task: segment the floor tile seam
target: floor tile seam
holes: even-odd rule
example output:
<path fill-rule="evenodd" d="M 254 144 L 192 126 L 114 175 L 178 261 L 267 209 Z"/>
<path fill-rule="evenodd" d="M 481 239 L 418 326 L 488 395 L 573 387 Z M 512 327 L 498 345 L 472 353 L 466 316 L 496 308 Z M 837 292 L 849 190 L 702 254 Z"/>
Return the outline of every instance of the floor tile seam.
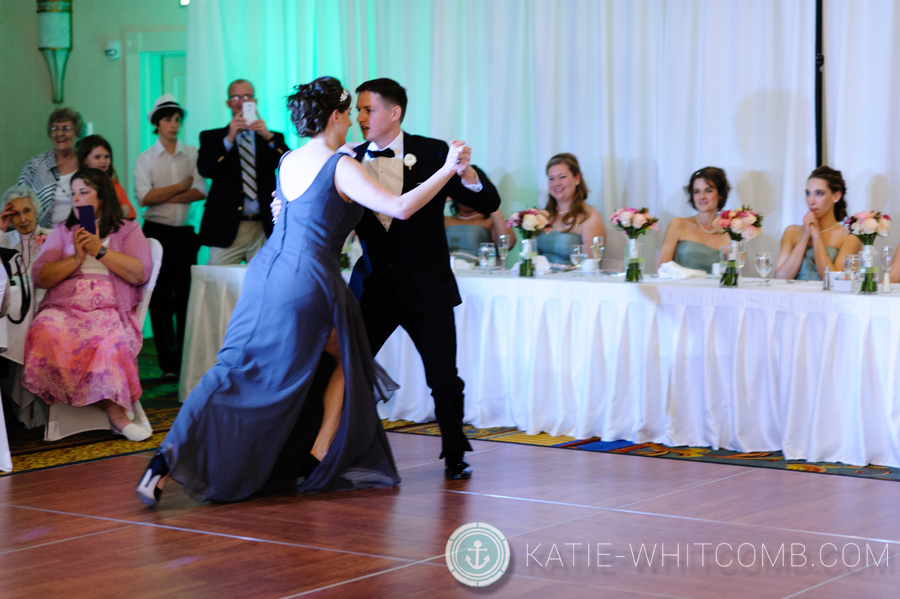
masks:
<path fill-rule="evenodd" d="M 807 588 L 784 597 L 781 599 L 791 599 L 802 595 L 808 592 L 821 587 L 830 583 L 835 582 L 845 577 L 872 567 L 871 563 L 841 575 L 836 576 L 831 579 L 821 582 Z M 900 557 L 900 552 L 894 555 L 888 557 Z"/>
<path fill-rule="evenodd" d="M 605 513 L 622 513 L 643 516 L 667 518 L 699 522 L 717 525 L 728 525 L 766 530 L 823 536 L 896 545 L 900 545 L 900 541 L 887 539 L 883 539 L 838 533 L 786 528 L 738 522 L 723 521 L 687 516 L 630 510 L 614 507 L 608 507 L 550 501 L 538 499 L 446 489 L 441 491 L 450 493 L 474 495 L 499 499 L 539 503 L 567 507 L 591 509 L 595 512 L 572 519 L 574 521 L 596 516 Z M 559 525 L 554 523 L 536 530 L 540 530 Z"/>
<path fill-rule="evenodd" d="M 106 517 L 72 513 L 33 507 L 8 504 L 0 504 L 0 507 L 7 507 L 30 510 L 34 511 L 113 522 L 135 526 L 145 526 L 149 527 L 230 539 L 306 549 L 325 551 L 358 556 L 404 562 L 416 562 L 415 558 L 407 558 L 367 553 L 300 543 L 294 543 L 241 535 L 234 535 L 198 529 L 194 529 L 148 522 L 126 520 Z"/>
<path fill-rule="evenodd" d="M 738 477 L 754 473 L 751 469 L 746 471 L 737 473 L 731 475 L 697 484 L 675 490 L 652 497 L 647 498 L 625 504 L 619 506 L 615 506 L 616 509 L 624 508 L 630 506 L 671 496 L 676 494 L 693 490 L 709 485 L 729 480 Z"/>
<path fill-rule="evenodd" d="M 426 562 L 434 559 L 433 557 L 400 565 L 394 567 L 349 579 L 328 585 L 311 589 L 279 598 L 280 599 L 295 599 L 303 596 L 336 588 L 345 585 L 379 576 L 417 565 L 426 565 Z"/>
<path fill-rule="evenodd" d="M 400 471 L 432 465 L 442 463 L 444 459 L 440 458 L 439 459 L 420 463 L 400 468 L 397 470 Z M 492 448 L 476 451 L 470 452 L 469 451 L 470 455 L 474 455 L 486 453 L 496 451 L 502 447 L 498 447 L 496 448 Z"/>
<path fill-rule="evenodd" d="M 81 539 L 98 535 L 127 529 L 133 527 L 133 525 L 129 525 L 86 534 L 68 538 L 38 544 L 5 551 L 0 551 L 0 556 L 23 551 L 45 547 L 56 544 Z"/>
<path fill-rule="evenodd" d="M 566 581 L 549 578 L 545 578 L 521 574 L 512 574 L 512 578 L 519 578 L 544 582 L 551 582 L 557 584 L 564 584 L 576 586 L 580 588 L 611 590 L 621 591 L 635 594 L 664 599 L 695 599 L 695 597 L 679 595 L 670 595 L 654 593 L 647 591 L 638 591 L 631 589 L 601 585 L 583 583 L 572 581 Z"/>

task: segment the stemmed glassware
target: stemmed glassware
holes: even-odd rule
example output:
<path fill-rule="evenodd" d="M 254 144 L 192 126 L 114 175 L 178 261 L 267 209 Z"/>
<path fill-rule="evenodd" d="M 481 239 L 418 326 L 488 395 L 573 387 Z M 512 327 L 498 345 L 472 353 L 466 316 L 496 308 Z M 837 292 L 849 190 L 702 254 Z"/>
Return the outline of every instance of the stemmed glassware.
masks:
<path fill-rule="evenodd" d="M 883 292 L 890 293 L 890 271 L 894 256 L 892 247 L 887 246 L 882 248 L 882 263 L 884 270 L 882 289 Z"/>
<path fill-rule="evenodd" d="M 859 271 L 859 255 L 854 254 L 845 256 L 844 263 L 844 273 L 851 282 L 851 290 L 855 291 L 855 286 Z"/>
<path fill-rule="evenodd" d="M 510 239 L 508 235 L 499 235 L 498 240 L 497 249 L 500 262 L 499 267 L 504 270 L 507 268 L 507 259 L 510 248 Z"/>
<path fill-rule="evenodd" d="M 578 275 L 582 276 L 581 266 L 587 258 L 587 254 L 584 245 L 574 245 L 569 256 L 572 263 L 578 271 Z"/>
<path fill-rule="evenodd" d="M 760 283 L 760 286 L 768 286 L 769 284 L 768 274 L 772 271 L 773 265 L 772 254 L 768 252 L 760 252 L 756 254 L 755 265 L 757 271 L 763 279 L 762 283 Z"/>

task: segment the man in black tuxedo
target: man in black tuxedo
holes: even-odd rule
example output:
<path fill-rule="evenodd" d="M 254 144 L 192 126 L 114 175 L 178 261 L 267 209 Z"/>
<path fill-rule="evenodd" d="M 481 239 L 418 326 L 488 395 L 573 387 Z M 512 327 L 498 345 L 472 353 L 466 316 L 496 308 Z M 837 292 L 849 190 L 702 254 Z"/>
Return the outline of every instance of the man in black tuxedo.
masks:
<path fill-rule="evenodd" d="M 453 308 L 462 303 L 451 267 L 443 220 L 444 206 L 449 197 L 486 215 L 495 211 L 501 206 L 497 190 L 483 172 L 467 164 L 461 164 L 455 177 L 426 205 L 405 222 L 367 210 L 356 229 L 365 253 L 356 264 L 350 286 L 359 300 L 373 356 L 399 325 L 406 330 L 420 353 L 435 403 L 435 411 L 441 432 L 446 477 L 453 479 L 468 479 L 472 472 L 463 455 L 472 448 L 462 430 L 464 410 L 463 381 L 459 378 L 456 366 L 456 335 Z M 405 89 L 391 79 L 375 79 L 357 87 L 358 123 L 367 142 L 357 148 L 357 158 L 374 178 L 395 194 L 405 193 L 426 180 L 444 164 L 449 146 L 443 141 L 403 133 L 400 127 L 408 104 Z"/>
<path fill-rule="evenodd" d="M 256 101 L 254 89 L 249 81 L 239 79 L 229 85 L 226 105 L 231 109 L 233 117 L 227 127 L 201 132 L 197 164 L 199 173 L 211 181 L 200 229 L 201 244 L 211 246 L 209 265 L 239 264 L 243 261 L 248 262 L 263 245 L 272 231 L 271 198 L 276 185 L 275 172 L 282 155 L 289 150 L 281 133 L 269 131 L 263 119 L 258 118 L 248 123 L 243 117 L 243 103 Z"/>

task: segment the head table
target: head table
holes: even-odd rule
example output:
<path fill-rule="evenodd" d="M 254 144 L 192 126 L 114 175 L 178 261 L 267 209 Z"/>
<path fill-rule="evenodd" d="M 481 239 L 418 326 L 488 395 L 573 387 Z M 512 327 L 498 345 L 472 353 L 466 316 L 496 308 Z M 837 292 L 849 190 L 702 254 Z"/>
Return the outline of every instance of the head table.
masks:
<path fill-rule="evenodd" d="M 648 277 L 643 284 L 625 283 L 620 276 L 556 274 L 527 279 L 507 273 L 457 273 L 463 303 L 455 309 L 460 375 L 466 383 L 465 421 L 477 427 L 514 426 L 527 432 L 680 445 L 707 446 L 745 452 L 782 450 L 787 459 L 900 466 L 900 289 L 871 296 L 822 291 L 820 283 L 774 281 L 766 288 L 756 279 L 743 279 L 737 289 L 720 289 L 716 280 L 666 281 Z M 214 362 L 240 291 L 246 267 L 194 266 L 180 387 L 182 401 Z M 383 418 L 425 422 L 433 419 L 433 405 L 418 354 L 404 331 L 398 329 L 376 357 L 402 387 L 391 401 L 378 407 Z"/>

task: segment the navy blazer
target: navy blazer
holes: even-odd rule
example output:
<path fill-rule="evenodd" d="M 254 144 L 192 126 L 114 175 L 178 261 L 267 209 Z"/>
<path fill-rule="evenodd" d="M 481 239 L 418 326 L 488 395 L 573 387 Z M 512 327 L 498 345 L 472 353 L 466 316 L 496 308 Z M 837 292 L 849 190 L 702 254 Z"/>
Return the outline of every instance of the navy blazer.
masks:
<path fill-rule="evenodd" d="M 227 135 L 229 127 L 201 132 L 197 164 L 200 175 L 211 180 L 200 228 L 200 240 L 203 245 L 218 247 L 229 247 L 235 240 L 243 212 L 244 200 L 242 174 L 237 140 L 227 153 L 223 141 Z M 267 237 L 271 234 L 273 226 L 270 206 L 275 188 L 276 170 L 282 155 L 289 150 L 281 133 L 274 132 L 274 148 L 259 134 L 255 133 L 256 155 L 256 179 L 261 221 Z"/>
<path fill-rule="evenodd" d="M 444 207 L 448 197 L 488 215 L 500 208 L 500 197 L 495 187 L 482 170 L 476 168 L 483 188 L 480 192 L 474 192 L 463 186 L 461 178 L 455 175 L 428 203 L 407 220 L 394 219 L 387 232 L 371 210 L 366 209 L 356 231 L 362 243 L 364 254 L 355 266 L 350 287 L 362 305 L 377 305 L 381 300 L 388 282 L 392 282 L 405 309 L 419 313 L 454 307 L 462 303 L 450 264 L 449 250 L 444 229 Z M 416 163 L 411 167 L 403 166 L 404 179 L 403 194 L 426 180 L 444 165 L 450 147 L 443 141 L 404 133 L 404 154 L 416 156 Z M 362 161 L 369 142 L 357 147 L 357 160 Z"/>

